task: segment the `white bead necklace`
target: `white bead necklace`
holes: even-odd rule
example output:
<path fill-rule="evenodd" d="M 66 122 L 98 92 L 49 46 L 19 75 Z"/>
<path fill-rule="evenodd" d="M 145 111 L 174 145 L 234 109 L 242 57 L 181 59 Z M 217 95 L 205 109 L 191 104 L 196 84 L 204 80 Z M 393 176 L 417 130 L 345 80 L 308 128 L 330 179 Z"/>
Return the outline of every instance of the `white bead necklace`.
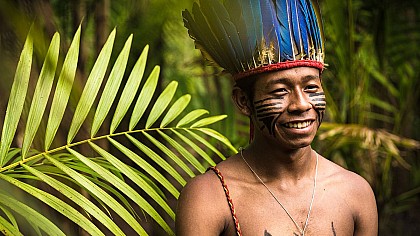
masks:
<path fill-rule="evenodd" d="M 318 158 L 319 156 L 317 152 L 315 152 L 316 154 L 316 162 L 314 180 L 312 195 L 310 204 L 308 212 L 305 223 L 303 229 L 302 229 L 287 210 L 274 194 L 263 181 L 251 167 L 246 160 L 243 155 L 243 150 L 244 150 L 241 146 L 240 150 L 240 154 L 242 158 L 251 171 L 255 176 L 268 191 L 275 200 L 282 208 L 289 217 L 293 222 L 296 227 L 299 231 L 301 236 L 304 236 L 308 223 L 314 200 L 318 171 Z"/>

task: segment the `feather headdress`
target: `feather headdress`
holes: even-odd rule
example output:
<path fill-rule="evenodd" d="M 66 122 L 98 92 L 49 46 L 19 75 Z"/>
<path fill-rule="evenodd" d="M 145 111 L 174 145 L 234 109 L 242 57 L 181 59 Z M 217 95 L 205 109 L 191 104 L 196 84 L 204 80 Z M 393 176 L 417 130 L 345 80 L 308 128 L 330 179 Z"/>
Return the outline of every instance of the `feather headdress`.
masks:
<path fill-rule="evenodd" d="M 324 52 L 322 28 L 318 5 L 312 0 L 199 0 L 199 3 L 194 2 L 191 14 L 188 10 L 183 11 L 184 24 L 190 36 L 195 42 L 196 48 L 200 49 L 206 59 L 218 65 L 234 76 L 235 80 L 268 71 L 278 70 L 301 66 L 315 67 L 322 71 L 324 67 Z"/>

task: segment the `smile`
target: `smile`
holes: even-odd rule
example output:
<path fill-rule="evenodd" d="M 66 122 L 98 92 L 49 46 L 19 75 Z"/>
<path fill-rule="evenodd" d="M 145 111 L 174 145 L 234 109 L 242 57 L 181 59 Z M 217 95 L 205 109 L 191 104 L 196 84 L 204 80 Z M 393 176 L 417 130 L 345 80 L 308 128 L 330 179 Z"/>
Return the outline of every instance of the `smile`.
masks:
<path fill-rule="evenodd" d="M 284 126 L 288 128 L 305 129 L 303 128 L 309 127 L 312 123 L 312 121 L 304 121 L 302 122 L 293 122 L 287 123 L 282 126 Z"/>

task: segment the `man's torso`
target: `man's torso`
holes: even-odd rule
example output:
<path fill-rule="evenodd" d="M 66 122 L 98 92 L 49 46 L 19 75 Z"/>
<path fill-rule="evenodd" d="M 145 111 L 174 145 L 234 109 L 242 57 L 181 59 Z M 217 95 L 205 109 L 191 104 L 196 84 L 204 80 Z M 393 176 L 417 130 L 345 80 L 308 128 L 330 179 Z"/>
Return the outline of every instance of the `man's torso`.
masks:
<path fill-rule="evenodd" d="M 251 182 L 243 181 L 237 171 L 231 171 L 222 166 L 221 170 L 229 189 L 236 213 L 243 235 L 292 235 L 300 235 L 299 231 L 287 213 L 266 188 L 259 181 Z M 354 214 L 352 210 L 352 201 L 349 201 L 350 189 L 346 180 L 347 171 L 324 160 L 322 169 L 329 168 L 328 173 L 319 173 L 310 217 L 305 231 L 305 235 L 353 235 L 355 224 Z M 304 181 L 294 186 L 289 186 L 277 187 L 272 183 L 266 183 L 270 190 L 289 213 L 302 230 L 303 229 L 307 216 L 312 197 L 313 186 L 313 178 Z M 222 204 L 216 204 L 224 209 L 226 220 L 226 225 L 224 235 L 235 235 L 236 230 L 226 201 Z"/>

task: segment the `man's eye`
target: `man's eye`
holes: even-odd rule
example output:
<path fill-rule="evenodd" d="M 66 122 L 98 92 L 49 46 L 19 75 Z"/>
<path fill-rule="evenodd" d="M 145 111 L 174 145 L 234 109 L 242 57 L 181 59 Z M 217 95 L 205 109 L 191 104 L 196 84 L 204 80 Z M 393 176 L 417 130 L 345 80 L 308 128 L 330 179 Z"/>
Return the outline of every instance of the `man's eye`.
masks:
<path fill-rule="evenodd" d="M 284 88 L 279 88 L 274 90 L 270 93 L 274 93 L 272 94 L 277 93 L 285 93 L 288 91 Z"/>
<path fill-rule="evenodd" d="M 308 85 L 305 90 L 310 92 L 313 91 L 317 91 L 319 87 L 320 86 L 314 85 Z"/>

